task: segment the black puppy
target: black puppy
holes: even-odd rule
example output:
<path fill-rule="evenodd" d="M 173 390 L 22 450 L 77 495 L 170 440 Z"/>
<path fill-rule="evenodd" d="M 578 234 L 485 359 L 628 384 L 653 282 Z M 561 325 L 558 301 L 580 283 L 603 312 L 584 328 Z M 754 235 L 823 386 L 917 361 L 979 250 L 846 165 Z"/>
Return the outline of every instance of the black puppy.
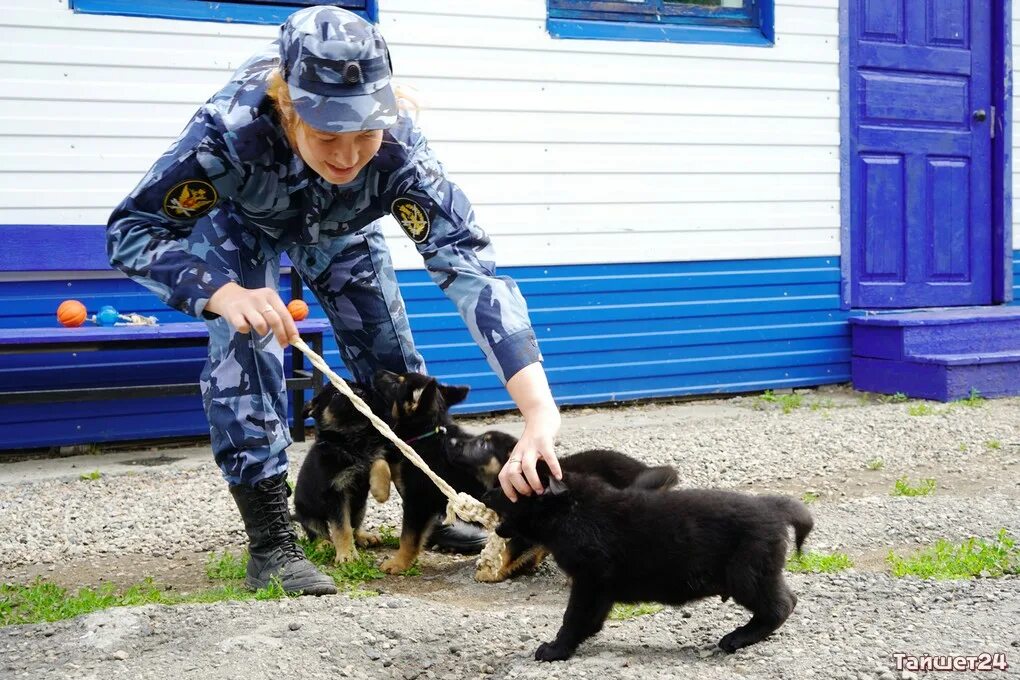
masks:
<path fill-rule="evenodd" d="M 314 417 L 316 424 L 316 441 L 310 449 L 298 475 L 295 490 L 295 517 L 311 539 L 328 539 L 336 550 L 335 562 L 340 563 L 358 559 L 355 544 L 362 547 L 379 544 L 379 537 L 361 531 L 369 490 L 378 502 L 385 502 L 389 496 L 390 474 L 384 455 L 392 448 L 363 414 L 357 411 L 349 399 L 329 383 L 306 406 L 303 417 Z M 371 392 L 363 386 L 351 383 L 352 392 L 371 404 Z"/>
<path fill-rule="evenodd" d="M 670 466 L 651 467 L 618 451 L 595 449 L 569 455 L 559 459 L 563 471 L 595 475 L 614 487 L 621 489 L 630 487 L 653 491 L 673 488 L 678 480 L 676 470 Z M 518 441 L 515 437 L 499 431 L 492 431 L 467 439 L 449 438 L 448 455 L 453 464 L 475 470 L 481 482 L 490 488 L 495 487 L 498 474 Z M 499 582 L 516 575 L 532 571 L 540 565 L 547 553 L 543 547 L 522 536 L 515 536 L 508 540 L 501 554 L 501 564 L 495 572 L 480 569 L 476 577 L 485 582 Z"/>
<path fill-rule="evenodd" d="M 540 645 L 534 656 L 539 661 L 567 660 L 581 642 L 599 631 L 615 602 L 657 602 L 674 605 L 709 596 L 731 597 L 752 612 L 752 620 L 723 637 L 718 645 L 727 652 L 758 642 L 780 627 L 796 606 L 797 598 L 783 581 L 789 526 L 794 526 L 797 552 L 814 524 L 804 504 L 782 496 L 756 496 L 717 490 L 648 491 L 615 488 L 596 476 L 565 472 L 562 481 L 552 479 L 542 462 L 540 475 L 548 490 L 542 495 L 526 496 L 511 504 L 500 488 L 489 491 L 482 500 L 502 518 L 496 533 L 506 538 L 520 536 L 546 547 L 573 582 L 562 625 L 554 641 Z"/>
<path fill-rule="evenodd" d="M 559 460 L 563 470 L 597 475 L 616 488 L 636 487 L 652 490 L 674 487 L 678 480 L 675 469 L 670 466 L 651 467 L 618 451 L 601 449 L 592 449 L 569 455 Z M 476 470 L 480 481 L 488 488 L 496 486 L 498 474 L 507 461 L 518 441 L 516 437 L 500 431 L 492 430 L 476 436 L 460 437 L 448 437 L 447 442 L 447 455 L 454 464 Z"/>
<path fill-rule="evenodd" d="M 446 452 L 449 439 L 466 440 L 472 436 L 455 424 L 448 412 L 450 407 L 464 400 L 469 392 L 469 387 L 443 385 L 429 376 L 415 373 L 398 374 L 380 370 L 373 379 L 373 389 L 378 400 L 375 412 L 386 419 L 397 435 L 412 446 L 433 471 L 459 492 L 465 492 L 477 498 L 486 490 L 473 469 L 452 464 Z M 396 554 L 382 563 L 379 568 L 388 573 L 402 573 L 414 563 L 445 510 L 447 499 L 424 473 L 404 458 L 397 450 L 387 456 L 392 479 L 402 497 L 403 511 L 399 548 Z"/>

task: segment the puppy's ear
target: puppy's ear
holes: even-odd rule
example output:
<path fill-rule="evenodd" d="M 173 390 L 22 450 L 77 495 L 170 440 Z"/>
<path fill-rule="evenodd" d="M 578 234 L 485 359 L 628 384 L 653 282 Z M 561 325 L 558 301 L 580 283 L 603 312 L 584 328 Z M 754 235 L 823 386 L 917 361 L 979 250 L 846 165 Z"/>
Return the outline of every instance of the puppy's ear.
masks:
<path fill-rule="evenodd" d="M 441 394 L 442 394 L 447 406 L 453 406 L 464 401 L 467 397 L 470 389 L 468 386 L 455 386 L 440 384 L 438 386 Z"/>
<path fill-rule="evenodd" d="M 434 380 L 430 380 L 424 387 L 413 390 L 409 407 L 409 412 L 424 412 L 430 409 L 434 408 L 438 391 L 438 383 Z"/>
<path fill-rule="evenodd" d="M 554 496 L 559 496 L 565 493 L 569 490 L 564 482 L 553 477 L 550 477 L 546 488 L 548 493 Z"/>
<path fill-rule="evenodd" d="M 372 388 L 380 395 L 387 400 L 394 401 L 398 398 L 395 393 L 397 388 L 401 383 L 401 375 L 382 369 L 380 369 L 374 374 L 372 382 Z"/>
<path fill-rule="evenodd" d="M 539 459 L 536 464 L 536 472 L 542 485 L 546 492 L 553 496 L 558 496 L 568 491 L 567 486 L 561 481 L 552 476 L 549 466 L 544 460 Z"/>

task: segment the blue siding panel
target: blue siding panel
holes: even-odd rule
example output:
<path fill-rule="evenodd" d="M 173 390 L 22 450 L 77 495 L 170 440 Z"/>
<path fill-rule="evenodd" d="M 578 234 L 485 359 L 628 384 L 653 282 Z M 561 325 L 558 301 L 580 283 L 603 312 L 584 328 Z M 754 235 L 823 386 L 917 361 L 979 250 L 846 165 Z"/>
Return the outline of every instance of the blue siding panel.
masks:
<path fill-rule="evenodd" d="M 503 268 L 501 272 L 514 278 L 526 296 L 554 393 L 559 404 L 580 404 L 655 397 L 734 392 L 844 382 L 850 378 L 850 345 L 846 311 L 841 311 L 839 258 L 793 258 L 787 259 L 677 263 L 611 264 Z M 0 410 L 0 449 L 204 434 L 207 428 L 198 397 L 59 405 L 57 420 L 52 406 L 10 407 Z M 452 305 L 422 270 L 398 273 L 416 339 L 432 373 L 449 382 L 471 385 L 472 393 L 460 412 L 512 409 L 507 393 L 488 367 Z M 202 349 L 0 357 L 0 388 L 82 386 L 178 380 L 185 375 L 198 376 L 204 361 Z M 0 328 L 22 328 L 55 325 L 54 310 L 63 299 L 81 299 L 91 311 L 110 303 L 122 311 L 156 315 L 163 322 L 187 320 L 182 314 L 167 309 L 144 288 L 123 279 L 0 282 Z M 342 366 L 335 342 L 328 340 L 325 358 L 334 367 Z M 315 300 L 309 300 L 313 318 L 323 316 Z M 1020 257 L 1013 263 L 1020 273 Z"/>

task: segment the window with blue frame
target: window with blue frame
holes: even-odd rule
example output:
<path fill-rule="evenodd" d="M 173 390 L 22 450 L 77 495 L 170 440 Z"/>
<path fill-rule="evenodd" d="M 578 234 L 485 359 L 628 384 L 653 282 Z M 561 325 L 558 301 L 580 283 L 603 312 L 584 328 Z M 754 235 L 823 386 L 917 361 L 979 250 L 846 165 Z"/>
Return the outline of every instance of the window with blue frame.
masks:
<path fill-rule="evenodd" d="M 214 2 L 207 0 L 69 0 L 69 7 L 78 13 L 149 17 L 237 23 L 280 24 L 292 13 L 305 6 L 328 4 L 351 10 L 374 22 L 377 18 L 377 0 L 343 0 L 331 2 L 327 0 L 219 0 Z"/>
<path fill-rule="evenodd" d="M 559 38 L 649 41 L 664 42 L 720 43 L 766 46 L 774 45 L 774 0 L 547 0 L 548 15 L 547 28 L 550 34 Z"/>

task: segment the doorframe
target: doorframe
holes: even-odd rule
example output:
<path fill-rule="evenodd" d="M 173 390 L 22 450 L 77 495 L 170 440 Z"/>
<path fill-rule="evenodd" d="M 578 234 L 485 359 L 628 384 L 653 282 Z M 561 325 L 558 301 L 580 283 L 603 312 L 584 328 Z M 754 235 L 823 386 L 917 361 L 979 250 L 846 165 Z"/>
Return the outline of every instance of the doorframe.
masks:
<path fill-rule="evenodd" d="M 1011 36 L 1012 0 L 990 0 L 992 7 L 992 100 L 996 113 L 993 123 L 996 131 L 991 150 L 992 170 L 992 305 L 1013 301 L 1012 188 L 1012 55 Z M 840 153 L 841 289 L 841 310 L 853 309 L 856 301 L 851 299 L 851 188 L 850 171 L 852 138 L 850 120 L 850 8 L 852 0 L 839 0 Z"/>

